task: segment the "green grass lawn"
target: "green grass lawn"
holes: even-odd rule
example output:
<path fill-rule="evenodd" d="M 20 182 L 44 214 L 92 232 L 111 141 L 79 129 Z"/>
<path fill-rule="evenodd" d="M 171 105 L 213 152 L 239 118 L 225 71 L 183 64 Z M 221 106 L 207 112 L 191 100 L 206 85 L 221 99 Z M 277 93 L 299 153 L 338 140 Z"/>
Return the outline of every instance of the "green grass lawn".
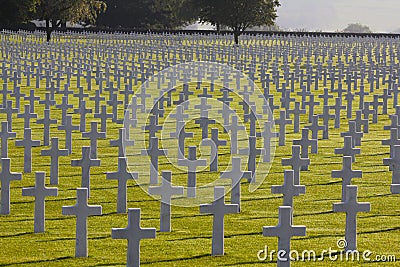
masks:
<path fill-rule="evenodd" d="M 88 218 L 89 258 L 75 259 L 75 217 L 61 215 L 61 207 L 75 205 L 76 190 L 81 184 L 80 168 L 71 166 L 70 159 L 81 159 L 81 146 L 89 146 L 90 140 L 82 138 L 79 132 L 73 133 L 73 152 L 71 156 L 60 158 L 58 197 L 49 197 L 46 201 L 46 232 L 42 234 L 33 234 L 33 218 L 34 198 L 21 196 L 22 187 L 34 187 L 35 179 L 34 172 L 43 171 L 49 176 L 50 157 L 40 157 L 40 151 L 49 147 L 37 147 L 32 150 L 32 173 L 24 174 L 22 181 L 11 182 L 11 215 L 0 217 L 0 266 L 126 266 L 126 240 L 111 240 L 111 228 L 123 228 L 127 226 L 127 214 L 116 214 L 117 182 L 106 180 L 106 172 L 117 171 L 118 148 L 109 146 L 109 141 L 118 138 L 118 129 L 122 126 L 108 121 L 107 139 L 98 141 L 98 156 L 102 166 L 91 168 L 91 196 L 88 204 L 103 206 L 103 215 Z M 291 158 L 292 140 L 301 138 L 301 133 L 293 133 L 293 126 L 287 126 L 286 147 L 276 147 L 275 158 L 268 175 L 257 191 L 250 193 L 246 182 L 242 182 L 242 213 L 225 216 L 225 256 L 211 257 L 212 225 L 212 216 L 200 214 L 199 207 L 172 206 L 172 233 L 157 233 L 157 239 L 141 241 L 141 263 L 146 266 L 275 266 L 276 262 L 258 260 L 257 253 L 266 246 L 271 250 L 277 250 L 277 237 L 262 237 L 262 227 L 278 225 L 278 207 L 283 204 L 281 195 L 271 195 L 271 186 L 283 184 L 283 170 L 289 168 L 281 166 L 281 158 Z M 389 138 L 390 132 L 383 130 L 383 126 L 391 124 L 387 115 L 379 115 L 379 124 L 370 124 L 370 131 L 362 138 L 361 155 L 357 156 L 352 168 L 363 171 L 363 179 L 353 179 L 353 184 L 359 186 L 359 202 L 371 202 L 371 212 L 358 214 L 358 251 L 371 250 L 373 260 L 376 255 L 394 255 L 400 257 L 398 246 L 400 239 L 400 215 L 399 196 L 390 194 L 391 173 L 383 163 L 383 158 L 389 158 L 389 147 L 381 146 L 381 140 Z M 307 236 L 292 238 L 292 248 L 298 251 L 315 250 L 319 256 L 323 250 L 337 249 L 337 241 L 344 238 L 345 213 L 332 213 L 332 205 L 341 200 L 341 180 L 331 178 L 331 170 L 341 170 L 342 158 L 334 153 L 334 149 L 343 147 L 343 139 L 339 134 L 348 130 L 348 121 L 342 111 L 341 129 L 334 129 L 332 120 L 329 140 L 318 140 L 319 153 L 310 155 L 310 171 L 301 172 L 301 183 L 306 186 L 306 194 L 295 198 L 293 224 L 307 226 Z M 159 227 L 159 201 L 149 196 L 133 180 L 128 185 L 128 208 L 141 208 L 142 219 L 141 227 Z M 293 266 L 395 266 L 395 263 L 331 261 L 326 255 L 323 261 L 311 262 L 292 262 Z M 15 147 L 15 139 L 8 142 L 12 172 L 23 172 L 23 147 Z M 173 170 L 173 181 L 184 182 L 188 174 L 169 164 L 165 157 L 160 162 L 160 170 Z M 219 174 L 203 171 L 198 174 L 198 184 L 205 185 L 218 179 Z M 17 134 L 17 140 L 23 139 L 23 119 L 19 119 L 13 114 L 13 129 Z M 37 125 L 35 118 L 31 123 L 34 140 L 42 140 L 43 134 L 42 125 Z M 220 167 L 227 166 L 230 159 L 229 148 L 220 148 Z M 60 137 L 60 148 L 64 147 L 65 133 L 52 126 L 51 137 Z M 36 94 L 44 99 L 46 81 L 42 80 L 41 89 L 35 89 Z M 52 118 L 61 120 L 61 111 L 52 106 L 51 113 Z M 35 87 L 35 80 L 31 80 L 32 86 L 27 88 L 23 78 L 21 89 L 25 94 Z M 43 105 L 36 105 L 37 118 L 43 118 Z M 187 145 L 199 145 L 198 133 L 196 138 L 187 141 Z M 190 123 L 187 129 L 200 133 L 197 125 Z M 86 128 L 90 130 L 90 121 L 99 121 L 89 114 Z M 79 114 L 72 114 L 74 125 L 79 125 Z M 70 96 L 69 102 L 78 108 L 77 98 Z M 307 115 L 302 115 L 301 128 L 307 125 Z M 76 78 L 72 79 L 71 89 L 76 88 Z M 276 96 L 275 104 L 279 103 L 279 94 L 272 90 Z M 315 112 L 320 115 L 323 109 L 320 105 Z M 28 101 L 21 101 L 21 112 Z M 56 94 L 57 103 L 61 103 L 61 95 Z M 123 106 L 119 110 L 119 118 L 123 117 Z M 213 98 L 222 96 L 217 89 Z M 6 120 L 5 114 L 0 114 L 0 121 Z M 92 101 L 87 101 L 88 107 L 94 108 Z M 374 96 L 370 95 L 365 101 L 372 101 Z M 222 134 L 221 139 L 229 139 L 227 135 Z M 84 91 L 92 96 L 95 91 Z M 93 89 L 99 88 L 93 81 Z M 394 109 L 390 108 L 388 113 L 394 113 Z M 382 93 L 383 87 L 375 93 Z M 124 96 L 118 95 L 121 101 Z M 321 89 L 316 95 L 323 93 Z M 145 163 L 137 162 L 138 166 Z M 275 117 L 279 116 L 276 110 Z"/>

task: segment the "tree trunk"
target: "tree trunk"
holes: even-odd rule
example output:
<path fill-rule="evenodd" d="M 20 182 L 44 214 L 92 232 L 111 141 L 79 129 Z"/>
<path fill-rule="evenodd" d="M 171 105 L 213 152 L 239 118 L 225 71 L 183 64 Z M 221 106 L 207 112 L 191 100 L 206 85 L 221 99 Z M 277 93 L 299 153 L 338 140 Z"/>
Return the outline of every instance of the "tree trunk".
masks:
<path fill-rule="evenodd" d="M 217 30 L 217 34 L 220 34 L 221 30 L 221 26 L 218 22 L 216 25 Z"/>
<path fill-rule="evenodd" d="M 234 31 L 234 35 L 235 45 L 239 45 L 239 40 L 240 32 L 238 31 Z"/>
<path fill-rule="evenodd" d="M 47 42 L 49 43 L 51 39 L 52 27 L 50 25 L 50 20 L 46 20 L 46 28 Z"/>

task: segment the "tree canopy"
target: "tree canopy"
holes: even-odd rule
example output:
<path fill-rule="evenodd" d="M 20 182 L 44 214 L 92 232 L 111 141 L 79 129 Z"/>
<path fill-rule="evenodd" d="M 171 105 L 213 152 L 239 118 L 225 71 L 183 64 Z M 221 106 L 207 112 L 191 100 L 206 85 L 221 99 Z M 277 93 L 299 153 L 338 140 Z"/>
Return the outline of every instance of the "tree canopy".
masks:
<path fill-rule="evenodd" d="M 17 25 L 28 22 L 31 17 L 35 9 L 36 0 L 0 0 L 0 27 L 11 28 Z"/>
<path fill-rule="evenodd" d="M 367 25 L 363 25 L 359 23 L 351 23 L 353 24 L 349 24 L 343 31 L 343 32 L 350 33 L 372 33 L 372 31 Z"/>
<path fill-rule="evenodd" d="M 64 23 L 69 22 L 73 23 L 82 22 L 95 23 L 98 14 L 102 12 L 107 8 L 105 2 L 98 0 L 37 0 L 35 8 L 35 13 L 34 18 L 40 20 L 45 20 L 46 22 L 47 41 L 50 41 L 52 31 L 59 27 Z"/>
<path fill-rule="evenodd" d="M 232 30 L 235 36 L 235 43 L 238 44 L 238 38 L 248 28 L 259 26 L 270 26 L 274 25 L 275 20 L 277 17 L 276 8 L 281 5 L 278 0 L 194 0 L 200 9 L 199 14 L 200 20 L 203 22 L 208 22 L 216 26 L 225 26 Z"/>
<path fill-rule="evenodd" d="M 107 8 L 106 12 L 100 15 L 97 21 L 97 25 L 105 27 L 116 28 L 129 28 L 145 30 L 150 29 L 174 29 L 194 20 L 196 16 L 190 12 L 188 12 L 187 0 L 106 0 Z"/>

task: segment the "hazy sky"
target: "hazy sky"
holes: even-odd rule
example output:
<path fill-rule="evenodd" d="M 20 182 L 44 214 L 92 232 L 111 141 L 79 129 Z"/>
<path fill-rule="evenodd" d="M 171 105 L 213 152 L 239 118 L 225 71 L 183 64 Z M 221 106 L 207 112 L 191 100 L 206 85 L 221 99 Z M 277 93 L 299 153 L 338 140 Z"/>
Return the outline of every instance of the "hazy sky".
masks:
<path fill-rule="evenodd" d="M 367 25 L 375 32 L 392 32 L 400 30 L 400 0 L 280 0 L 281 6 L 278 10 L 278 15 L 277 24 L 284 29 L 301 29 L 330 31 L 341 30 L 351 23 L 359 23 Z"/>

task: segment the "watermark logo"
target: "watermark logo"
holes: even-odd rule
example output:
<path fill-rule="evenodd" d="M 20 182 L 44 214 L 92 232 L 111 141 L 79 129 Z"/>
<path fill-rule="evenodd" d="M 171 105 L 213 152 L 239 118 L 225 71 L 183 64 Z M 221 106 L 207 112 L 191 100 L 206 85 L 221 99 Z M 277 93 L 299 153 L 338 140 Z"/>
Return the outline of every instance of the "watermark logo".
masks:
<path fill-rule="evenodd" d="M 337 241 L 337 247 L 335 248 L 330 247 L 326 249 L 318 251 L 314 250 L 305 250 L 301 251 L 295 250 L 291 250 L 288 252 L 284 250 L 269 250 L 269 247 L 267 246 L 257 252 L 257 259 L 263 262 L 267 261 L 272 262 L 280 261 L 281 262 L 294 261 L 307 262 L 328 261 L 351 262 L 385 262 L 392 263 L 396 262 L 396 255 L 390 254 L 377 254 L 369 250 L 360 251 L 356 250 L 346 250 L 347 242 L 344 238 Z"/>

